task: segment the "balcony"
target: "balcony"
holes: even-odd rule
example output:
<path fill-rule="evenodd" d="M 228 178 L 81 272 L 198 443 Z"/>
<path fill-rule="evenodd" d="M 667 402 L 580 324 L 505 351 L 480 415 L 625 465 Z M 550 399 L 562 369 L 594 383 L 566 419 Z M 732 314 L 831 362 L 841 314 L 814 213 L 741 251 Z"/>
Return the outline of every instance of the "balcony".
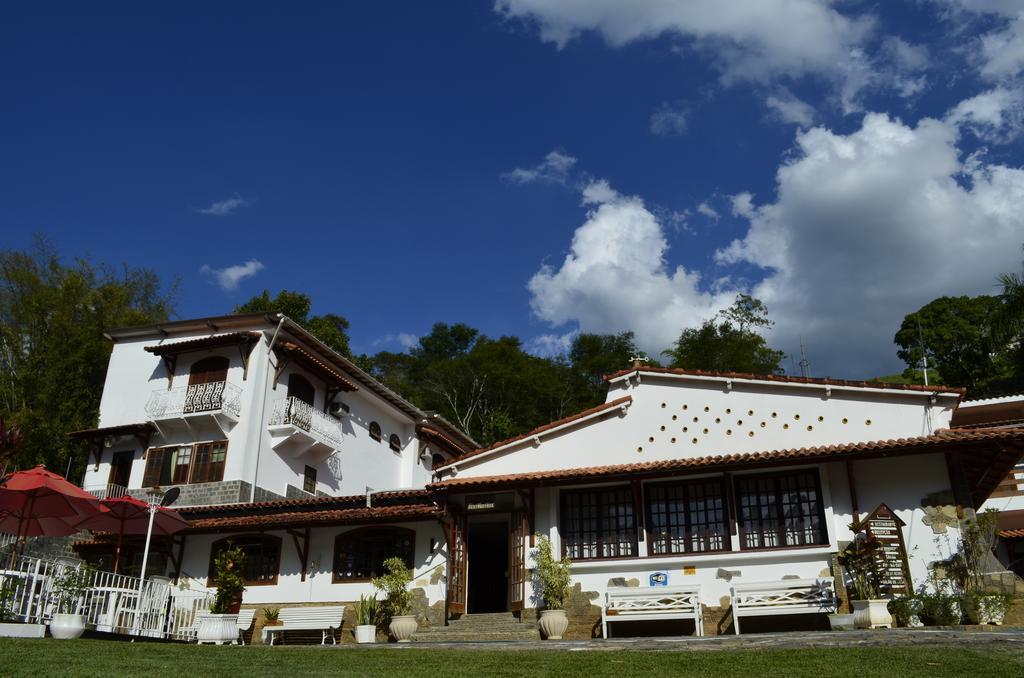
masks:
<path fill-rule="evenodd" d="M 126 487 L 118 484 L 100 484 L 98 485 L 90 485 L 82 488 L 87 492 L 91 494 L 100 500 L 118 498 L 128 495 L 128 491 Z"/>
<path fill-rule="evenodd" d="M 213 423 L 226 435 L 232 426 L 239 421 L 242 389 L 236 385 L 226 381 L 214 381 L 166 390 L 153 391 L 145 408 L 152 422 L 159 428 L 181 426 L 191 429 L 193 425 L 199 425 L 203 423 Z"/>
<path fill-rule="evenodd" d="M 308 404 L 294 397 L 287 397 L 276 401 L 268 426 L 272 439 L 273 448 L 282 451 L 287 451 L 297 456 L 304 454 L 319 455 L 326 455 L 341 448 L 342 438 L 341 424 L 337 419 L 314 408 Z"/>

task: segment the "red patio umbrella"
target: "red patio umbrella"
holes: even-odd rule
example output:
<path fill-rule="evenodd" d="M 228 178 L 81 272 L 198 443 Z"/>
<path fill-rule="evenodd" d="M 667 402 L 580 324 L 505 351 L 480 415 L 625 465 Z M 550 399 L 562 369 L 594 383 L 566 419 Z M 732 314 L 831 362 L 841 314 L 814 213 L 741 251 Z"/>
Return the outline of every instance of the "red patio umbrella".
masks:
<path fill-rule="evenodd" d="M 118 574 L 122 543 L 124 535 L 147 535 L 149 523 L 149 504 L 144 501 L 128 496 L 117 498 L 105 499 L 100 502 L 101 510 L 99 514 L 78 523 L 78 527 L 118 535 L 118 540 L 113 571 Z M 152 534 L 162 536 L 176 534 L 191 525 L 175 511 L 164 507 L 156 507 L 156 512 L 154 516 Z"/>
<path fill-rule="evenodd" d="M 67 536 L 78 531 L 78 523 L 100 512 L 99 503 L 97 498 L 69 482 L 60 475 L 47 471 L 42 464 L 32 469 L 11 473 L 0 480 L 0 531 L 14 534 L 20 539 L 24 549 L 24 538 L 28 536 Z"/>

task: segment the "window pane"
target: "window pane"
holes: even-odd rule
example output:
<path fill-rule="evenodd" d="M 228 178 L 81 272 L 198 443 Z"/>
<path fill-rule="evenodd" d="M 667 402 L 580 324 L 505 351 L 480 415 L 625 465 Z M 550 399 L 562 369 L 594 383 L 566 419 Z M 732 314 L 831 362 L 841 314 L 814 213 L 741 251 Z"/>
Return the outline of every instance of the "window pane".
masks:
<path fill-rule="evenodd" d="M 730 545 L 722 482 L 719 478 L 667 484 L 652 484 L 645 487 L 648 515 L 648 526 L 651 536 L 651 555 L 728 550 Z"/>
<path fill-rule="evenodd" d="M 739 504 L 739 517 L 743 535 L 741 544 L 745 548 L 770 548 L 779 546 L 778 539 L 778 522 L 774 478 L 744 477 L 737 482 L 737 500 Z"/>
<path fill-rule="evenodd" d="M 415 531 L 401 528 L 379 528 L 381 529 L 358 530 L 340 535 L 335 539 L 334 570 L 334 582 L 366 580 L 383 574 L 383 561 L 394 556 L 402 558 L 406 565 L 412 569 L 415 543 Z"/>
<path fill-rule="evenodd" d="M 218 541 L 213 545 L 209 567 L 209 576 L 212 583 L 215 567 L 214 562 L 217 554 L 232 546 L 238 546 L 245 553 L 246 561 L 243 570 L 243 579 L 247 585 L 273 584 L 277 581 L 280 552 L 280 540 L 270 536 L 248 535 L 243 535 Z"/>
<path fill-rule="evenodd" d="M 636 525 L 632 489 L 628 487 L 588 491 L 562 492 L 562 525 L 561 529 L 564 554 L 573 559 L 583 559 L 631 556 L 636 554 Z"/>
<path fill-rule="evenodd" d="M 742 535 L 742 547 L 750 549 L 811 545 L 828 543 L 817 470 L 758 476 L 748 476 L 737 479 L 736 485 Z"/>

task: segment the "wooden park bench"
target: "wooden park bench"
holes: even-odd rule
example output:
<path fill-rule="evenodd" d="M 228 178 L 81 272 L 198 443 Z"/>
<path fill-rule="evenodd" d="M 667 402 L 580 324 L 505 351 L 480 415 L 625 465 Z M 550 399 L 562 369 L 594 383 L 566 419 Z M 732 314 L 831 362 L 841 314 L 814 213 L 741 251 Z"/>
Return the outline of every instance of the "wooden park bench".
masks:
<path fill-rule="evenodd" d="M 765 616 L 812 613 L 835 613 L 837 602 L 832 576 L 814 579 L 791 579 L 768 582 L 758 582 L 734 584 L 731 588 L 732 612 L 736 634 L 740 634 L 740 617 Z"/>
<path fill-rule="evenodd" d="M 264 626 L 262 632 L 263 642 L 273 645 L 278 634 L 288 631 L 303 630 L 319 630 L 322 634 L 321 644 L 326 644 L 326 639 L 330 636 L 333 644 L 338 644 L 334 631 L 341 628 L 345 606 L 322 606 L 314 607 L 280 608 L 278 620 L 280 624 L 273 626 Z"/>
<path fill-rule="evenodd" d="M 605 604 L 602 610 L 602 632 L 604 638 L 608 638 L 608 623 L 620 621 L 641 621 L 675 619 L 692 619 L 695 624 L 697 636 L 703 636 L 703 616 L 699 585 L 688 586 L 640 587 L 612 587 L 607 590 Z"/>

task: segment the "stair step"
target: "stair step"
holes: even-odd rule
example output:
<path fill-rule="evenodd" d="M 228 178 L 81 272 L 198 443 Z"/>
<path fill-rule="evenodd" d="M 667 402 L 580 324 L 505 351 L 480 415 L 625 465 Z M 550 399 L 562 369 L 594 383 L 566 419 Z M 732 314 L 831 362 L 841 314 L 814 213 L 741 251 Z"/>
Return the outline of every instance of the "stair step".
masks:
<path fill-rule="evenodd" d="M 429 633 L 471 633 L 475 632 L 486 633 L 517 633 L 527 631 L 527 632 L 537 630 L 537 625 L 522 624 L 506 625 L 481 626 L 469 626 L 457 625 L 430 627 L 423 628 L 418 632 Z"/>
<path fill-rule="evenodd" d="M 473 632 L 463 633 L 459 632 L 437 633 L 426 633 L 418 632 L 412 636 L 413 642 L 427 643 L 436 642 L 476 642 L 499 641 L 540 640 L 540 634 L 537 629 L 514 632 Z"/>

